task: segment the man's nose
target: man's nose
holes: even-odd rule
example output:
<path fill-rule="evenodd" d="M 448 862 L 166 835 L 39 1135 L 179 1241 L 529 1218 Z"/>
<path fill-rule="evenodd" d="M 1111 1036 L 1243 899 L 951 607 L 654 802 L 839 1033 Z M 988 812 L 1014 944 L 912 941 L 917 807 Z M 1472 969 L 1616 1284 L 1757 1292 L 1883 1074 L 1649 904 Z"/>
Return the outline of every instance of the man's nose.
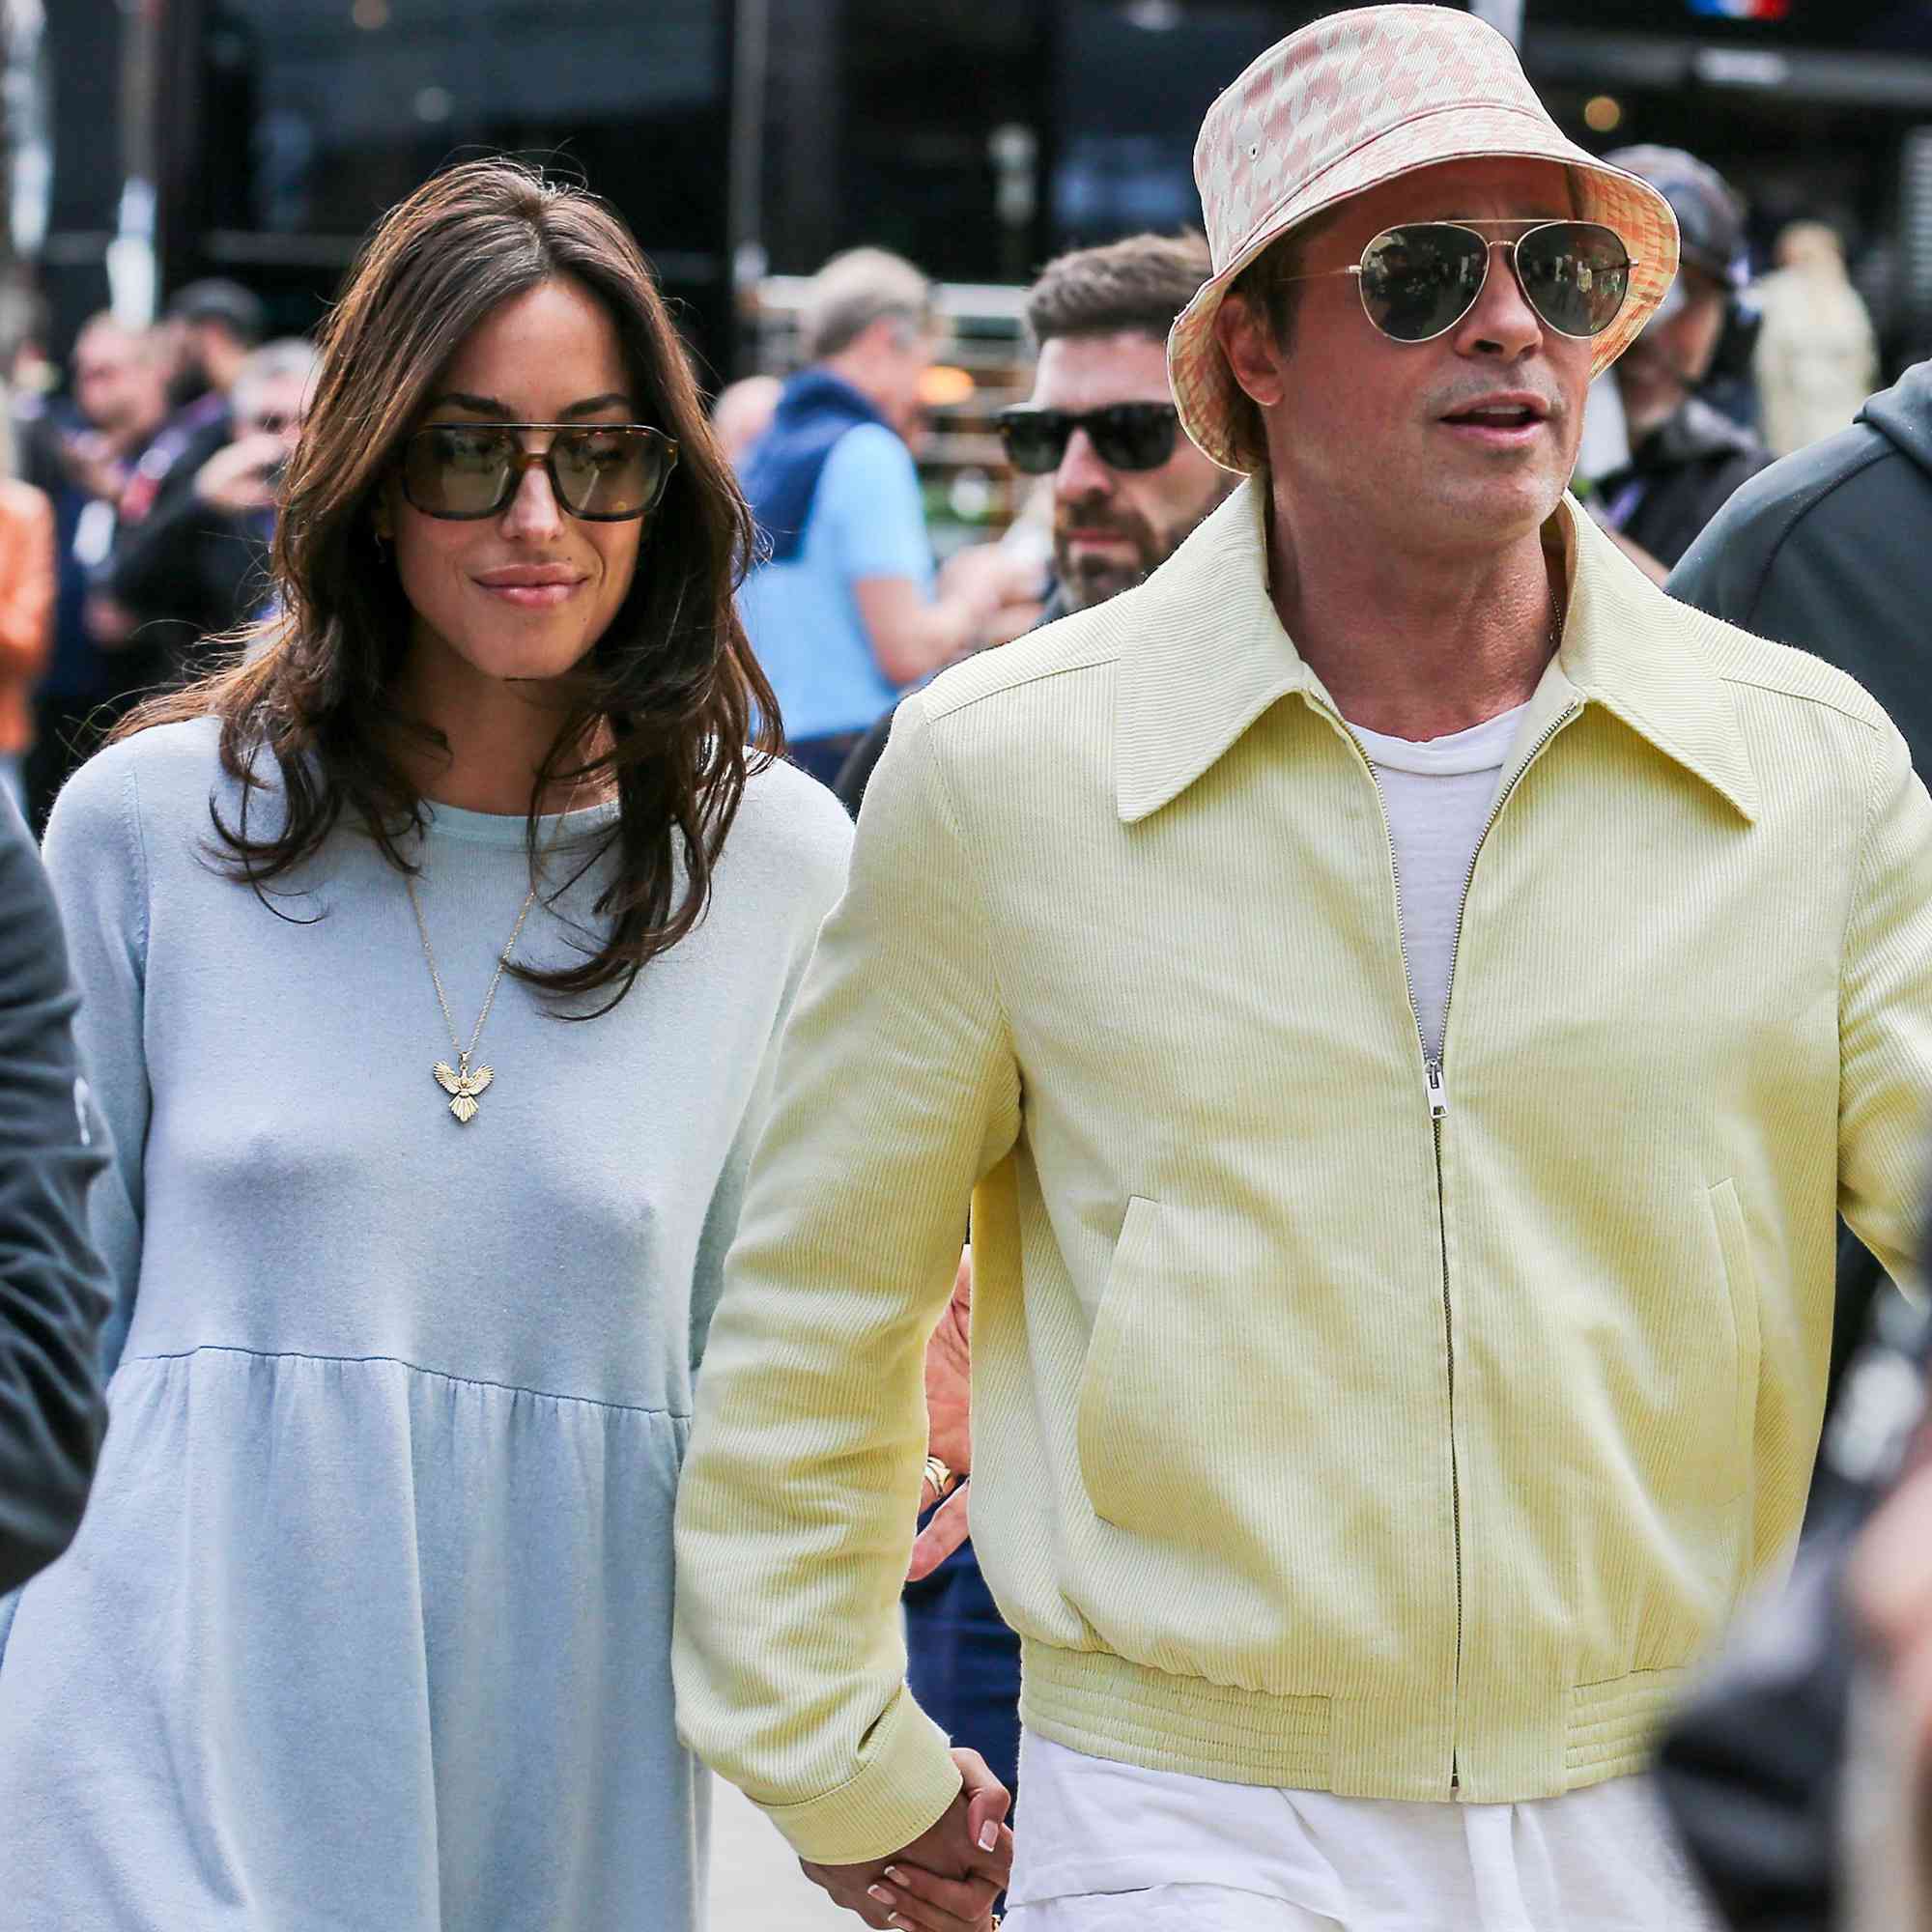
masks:
<path fill-rule="evenodd" d="M 1515 359 L 1542 345 L 1546 326 L 1526 300 L 1515 271 L 1513 250 L 1492 242 L 1487 279 L 1475 304 L 1455 329 L 1455 345 L 1461 354 Z"/>
<path fill-rule="evenodd" d="M 1113 469 L 1100 459 L 1084 428 L 1074 428 L 1055 475 L 1055 496 L 1065 502 L 1113 495 L 1116 480 Z"/>

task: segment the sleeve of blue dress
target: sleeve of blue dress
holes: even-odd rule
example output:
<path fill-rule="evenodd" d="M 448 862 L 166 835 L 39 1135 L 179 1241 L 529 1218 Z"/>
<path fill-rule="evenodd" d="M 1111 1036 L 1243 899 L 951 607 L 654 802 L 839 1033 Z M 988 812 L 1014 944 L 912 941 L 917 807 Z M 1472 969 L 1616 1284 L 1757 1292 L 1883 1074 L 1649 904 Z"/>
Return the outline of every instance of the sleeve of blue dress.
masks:
<path fill-rule="evenodd" d="M 107 1264 L 113 1306 L 101 1338 L 101 1375 L 110 1377 L 119 1360 L 130 1323 L 140 1268 L 143 1216 L 143 1162 L 151 1104 L 145 1043 L 144 991 L 148 919 L 148 881 L 134 761 L 125 746 L 111 748 L 86 763 L 63 790 L 50 818 L 43 851 L 67 933 L 71 969 L 81 1003 L 74 1029 L 84 1069 L 108 1127 L 112 1163 L 91 1192 L 90 1220 L 94 1239 Z"/>
<path fill-rule="evenodd" d="M 103 1163 L 105 1139 L 80 1078 L 71 1027 L 74 1005 L 55 906 L 30 837 L 11 800 L 0 791 L 0 1590 L 12 1589 L 60 1555 L 79 1525 L 105 1425 L 97 1339 L 107 1305 L 101 1267 L 86 1231 L 86 1194 Z"/>

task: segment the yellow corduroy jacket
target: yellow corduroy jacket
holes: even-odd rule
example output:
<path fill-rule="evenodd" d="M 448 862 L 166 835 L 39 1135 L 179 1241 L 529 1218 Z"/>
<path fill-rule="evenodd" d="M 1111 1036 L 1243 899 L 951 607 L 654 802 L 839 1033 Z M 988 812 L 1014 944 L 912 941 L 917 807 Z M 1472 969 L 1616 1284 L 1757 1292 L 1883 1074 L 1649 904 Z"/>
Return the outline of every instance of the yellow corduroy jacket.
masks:
<path fill-rule="evenodd" d="M 1440 1065 L 1426 1065 L 1406 981 L 1389 838 L 1370 766 L 1271 608 L 1259 496 L 1244 486 L 1143 586 L 952 671 L 904 703 L 862 816 L 847 895 L 826 923 L 791 1028 L 705 1360 L 678 1512 L 676 1682 L 683 1733 L 811 1859 L 849 1861 L 897 1849 L 938 1816 L 958 1784 L 940 1734 L 906 1693 L 897 1607 L 924 1444 L 921 1350 L 951 1286 L 969 1189 L 976 1259 L 974 1543 L 1003 1611 L 1024 1639 L 1024 1721 L 1084 1752 L 1211 1777 L 1403 1800 L 1529 1801 L 1639 1768 L 1658 1717 L 1753 1576 L 1782 1558 L 1798 1527 L 1818 1431 L 1833 1305 L 1835 1209 L 1896 1273 L 1909 1266 L 1932 1084 L 1932 808 L 1892 724 L 1848 677 L 1668 600 L 1567 501 L 1548 528 L 1571 579 L 1568 617 L 1467 883 Z"/>

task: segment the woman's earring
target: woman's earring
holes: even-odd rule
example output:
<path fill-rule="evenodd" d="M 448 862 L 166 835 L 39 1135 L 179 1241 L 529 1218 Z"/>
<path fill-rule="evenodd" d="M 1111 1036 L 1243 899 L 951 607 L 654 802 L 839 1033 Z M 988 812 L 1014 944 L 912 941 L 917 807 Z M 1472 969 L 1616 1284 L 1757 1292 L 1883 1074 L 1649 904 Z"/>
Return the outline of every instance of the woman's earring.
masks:
<path fill-rule="evenodd" d="M 380 556 L 386 560 L 387 554 L 387 539 L 382 530 L 372 526 L 372 535 L 374 543 Z"/>

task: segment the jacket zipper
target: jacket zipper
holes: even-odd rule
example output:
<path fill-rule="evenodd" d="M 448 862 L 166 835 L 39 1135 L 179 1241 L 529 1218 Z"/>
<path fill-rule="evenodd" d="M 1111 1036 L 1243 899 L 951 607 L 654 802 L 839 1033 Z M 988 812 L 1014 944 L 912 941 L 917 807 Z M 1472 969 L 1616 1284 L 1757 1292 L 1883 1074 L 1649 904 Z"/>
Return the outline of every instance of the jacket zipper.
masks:
<path fill-rule="evenodd" d="M 1449 1415 L 1456 1619 L 1454 1685 L 1459 1703 L 1463 1633 L 1463 1595 L 1459 1470 L 1455 1434 L 1455 1358 L 1442 1154 L 1442 1123 L 1449 1110 L 1442 1054 L 1431 1055 L 1424 1039 L 1403 918 L 1400 866 L 1385 803 L 1364 746 L 1337 712 L 1332 714 L 1369 770 L 1382 816 L 1396 900 L 1399 949 L 1423 1067 L 1436 1179 L 1439 1256 Z M 1444 1042 L 1464 918 L 1477 862 L 1492 828 L 1525 772 L 1555 734 L 1577 716 L 1581 706 L 1573 701 L 1541 732 L 1492 805 L 1465 869 L 1452 939 L 1448 975 L 1445 983 L 1443 1034 Z M 1450 1791 L 1460 1790 L 1460 1768 L 1456 1747 L 1452 1741 Z"/>

